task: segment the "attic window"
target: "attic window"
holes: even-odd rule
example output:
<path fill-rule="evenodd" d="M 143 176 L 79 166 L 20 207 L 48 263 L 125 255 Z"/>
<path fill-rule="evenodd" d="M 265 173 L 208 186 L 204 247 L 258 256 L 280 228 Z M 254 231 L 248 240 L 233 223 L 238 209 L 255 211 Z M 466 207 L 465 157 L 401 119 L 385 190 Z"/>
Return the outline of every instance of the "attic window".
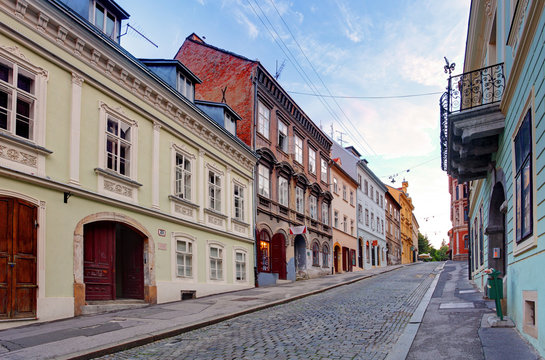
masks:
<path fill-rule="evenodd" d="M 224 126 L 227 131 L 236 136 L 236 120 L 232 117 L 229 114 L 225 113 L 224 122 Z"/>
<path fill-rule="evenodd" d="M 193 85 L 191 81 L 181 73 L 178 73 L 177 88 L 178 92 L 180 93 L 193 103 L 194 100 L 194 94 Z"/>
<path fill-rule="evenodd" d="M 117 33 L 116 28 L 118 23 L 115 15 L 110 12 L 102 5 L 96 1 L 92 1 L 92 16 L 91 14 L 93 24 L 100 30 L 105 33 L 109 37 L 115 40 L 116 34 Z"/>

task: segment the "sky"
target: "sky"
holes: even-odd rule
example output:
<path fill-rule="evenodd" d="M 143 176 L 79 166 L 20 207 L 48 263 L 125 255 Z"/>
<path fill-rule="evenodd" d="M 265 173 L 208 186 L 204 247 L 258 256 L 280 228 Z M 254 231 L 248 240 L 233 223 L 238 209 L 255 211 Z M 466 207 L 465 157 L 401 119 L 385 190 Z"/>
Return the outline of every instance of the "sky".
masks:
<path fill-rule="evenodd" d="M 439 115 L 439 98 L 447 84 L 444 56 L 456 64 L 455 74 L 462 70 L 470 0 L 380 0 L 322 0 L 316 1 L 294 0 L 158 0 L 150 1 L 116 0 L 130 15 L 128 23 L 159 47 L 154 46 L 131 29 L 121 39 L 121 45 L 135 56 L 141 58 L 173 58 L 186 37 L 194 32 L 209 44 L 260 61 L 272 75 L 285 62 L 278 81 L 312 120 L 326 133 L 345 146 L 352 145 L 369 161 L 369 166 L 382 181 L 391 186 L 400 187 L 403 179 L 409 182 L 408 191 L 415 207 L 414 213 L 420 226 L 420 232 L 426 234 L 435 247 L 448 240 L 447 233 L 451 226 L 447 175 L 440 168 Z M 430 94 L 424 96 L 404 97 L 411 94 Z"/>

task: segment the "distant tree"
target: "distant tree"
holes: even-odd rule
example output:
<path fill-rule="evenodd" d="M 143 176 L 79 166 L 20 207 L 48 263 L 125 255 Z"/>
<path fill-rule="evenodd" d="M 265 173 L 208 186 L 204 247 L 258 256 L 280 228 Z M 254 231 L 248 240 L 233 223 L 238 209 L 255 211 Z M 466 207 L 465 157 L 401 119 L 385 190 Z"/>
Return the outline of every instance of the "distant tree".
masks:
<path fill-rule="evenodd" d="M 444 243 L 439 250 L 435 251 L 435 252 L 433 256 L 435 261 L 445 261 L 449 259 L 448 255 L 447 253 L 449 249 L 448 245 L 444 245 Z"/>
<path fill-rule="evenodd" d="M 424 235 L 419 232 L 418 235 L 418 245 L 419 253 L 422 254 L 426 253 L 430 253 L 432 246 L 430 243 L 428 238 L 427 235 Z"/>

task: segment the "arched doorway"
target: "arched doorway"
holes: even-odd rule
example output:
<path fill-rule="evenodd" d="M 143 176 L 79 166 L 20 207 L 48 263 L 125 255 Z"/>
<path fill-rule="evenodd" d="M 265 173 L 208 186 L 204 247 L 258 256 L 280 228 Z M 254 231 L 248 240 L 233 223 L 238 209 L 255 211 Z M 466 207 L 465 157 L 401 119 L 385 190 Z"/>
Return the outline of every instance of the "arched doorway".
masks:
<path fill-rule="evenodd" d="M 488 235 L 488 262 L 489 266 L 497 270 L 501 271 L 503 276 L 505 277 L 507 273 L 507 264 L 505 250 L 506 250 L 505 235 L 505 214 L 502 210 L 502 206 L 505 200 L 503 185 L 499 182 L 493 188 L 490 204 L 488 226 L 485 233 Z"/>
<path fill-rule="evenodd" d="M 279 274 L 279 279 L 283 280 L 287 279 L 286 258 L 285 237 L 283 233 L 278 233 L 273 236 L 271 243 L 271 272 Z"/>
<path fill-rule="evenodd" d="M 358 240 L 358 266 L 361 268 L 363 268 L 363 241 L 360 237 Z"/>
<path fill-rule="evenodd" d="M 139 299 L 144 300 L 144 235 L 132 228 L 124 224 L 111 221 L 99 221 L 84 225 L 84 258 L 83 269 L 85 289 L 85 297 L 87 301 L 124 299 Z"/>
<path fill-rule="evenodd" d="M 335 273 L 339 273 L 340 271 L 340 267 L 339 265 L 341 257 L 341 250 L 339 246 L 337 244 L 334 248 L 334 269 Z"/>
<path fill-rule="evenodd" d="M 37 290 L 37 220 L 38 210 L 37 206 L 27 201 L 11 197 L 0 197 L 0 265 L 0 319 L 5 320 L 23 318 L 36 318 Z"/>
<path fill-rule="evenodd" d="M 295 256 L 295 263 L 296 269 L 297 271 L 306 269 L 306 242 L 305 238 L 301 235 L 297 235 L 294 240 Z"/>

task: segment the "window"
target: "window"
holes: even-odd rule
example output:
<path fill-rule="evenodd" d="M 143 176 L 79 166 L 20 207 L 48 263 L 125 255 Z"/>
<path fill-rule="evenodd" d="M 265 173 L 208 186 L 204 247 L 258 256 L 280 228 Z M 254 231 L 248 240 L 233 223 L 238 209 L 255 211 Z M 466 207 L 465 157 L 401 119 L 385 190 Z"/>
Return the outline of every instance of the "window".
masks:
<path fill-rule="evenodd" d="M 376 228 L 377 232 L 380 232 L 381 231 L 380 226 L 380 219 L 377 215 L 376 220 Z"/>
<path fill-rule="evenodd" d="M 269 139 L 269 129 L 270 111 L 264 104 L 259 101 L 258 104 L 258 118 L 257 131 L 267 139 Z"/>
<path fill-rule="evenodd" d="M 175 195 L 179 197 L 184 199 L 191 200 L 191 185 L 192 173 L 191 162 L 188 158 L 181 154 L 176 153 L 176 158 L 175 181 Z"/>
<path fill-rule="evenodd" d="M 468 249 L 469 248 L 469 244 L 468 235 L 464 235 L 464 249 Z"/>
<path fill-rule="evenodd" d="M 304 213 L 304 190 L 300 187 L 296 187 L 296 211 L 300 213 Z"/>
<path fill-rule="evenodd" d="M 262 164 L 259 164 L 258 167 L 258 193 L 263 196 L 269 198 L 270 185 L 269 168 L 268 168 Z"/>
<path fill-rule="evenodd" d="M 234 184 L 233 192 L 234 200 L 234 217 L 235 219 L 240 221 L 244 221 L 244 188 L 238 184 Z"/>
<path fill-rule="evenodd" d="M 334 193 L 336 193 L 337 195 L 338 191 L 338 183 L 336 178 L 333 178 L 333 189 Z"/>
<path fill-rule="evenodd" d="M 375 230 L 374 213 L 372 212 L 371 212 L 371 226 L 372 230 Z"/>
<path fill-rule="evenodd" d="M 225 113 L 224 120 L 224 126 L 227 131 L 236 136 L 236 120 L 232 117 L 229 114 Z"/>
<path fill-rule="evenodd" d="M 334 226 L 335 228 L 339 228 L 339 214 L 337 210 L 335 210 L 334 213 Z"/>
<path fill-rule="evenodd" d="M 311 219 L 317 220 L 318 219 L 317 210 L 317 200 L 316 196 L 312 195 L 309 197 L 310 209 L 310 215 Z"/>
<path fill-rule="evenodd" d="M 236 251 L 235 254 L 235 272 L 236 280 L 239 281 L 245 281 L 246 279 L 246 253 L 245 253 L 241 251 Z"/>
<path fill-rule="evenodd" d="M 380 207 L 383 208 L 384 208 L 384 199 L 382 195 L 380 195 Z"/>
<path fill-rule="evenodd" d="M 364 194 L 367 195 L 368 195 L 368 182 L 365 178 L 364 182 L 363 191 L 364 189 Z"/>
<path fill-rule="evenodd" d="M 315 174 L 316 174 L 316 151 L 309 147 L 308 152 L 308 168 L 310 173 Z"/>
<path fill-rule="evenodd" d="M 358 221 L 359 223 L 363 223 L 363 208 L 361 204 L 358 204 Z"/>
<path fill-rule="evenodd" d="M 0 128 L 25 139 L 34 140 L 34 128 L 36 100 L 35 95 L 35 77 L 16 64 L 11 64 L 7 65 L 0 62 Z"/>
<path fill-rule="evenodd" d="M 313 244 L 312 251 L 313 266 L 319 266 L 319 247 L 318 243 L 314 242 Z"/>
<path fill-rule="evenodd" d="M 283 177 L 279 177 L 278 180 L 278 200 L 280 205 L 287 207 L 289 202 L 288 191 L 288 181 L 287 179 Z"/>
<path fill-rule="evenodd" d="M 132 147 L 131 140 L 131 126 L 128 124 L 109 115 L 107 116 L 106 142 L 106 156 L 107 160 L 106 164 L 107 168 L 121 175 L 128 176 L 130 177 L 130 171 L 131 151 Z"/>
<path fill-rule="evenodd" d="M 347 201 L 347 188 L 345 184 L 343 184 L 343 200 Z"/>
<path fill-rule="evenodd" d="M 522 123 L 514 140 L 515 154 L 515 167 L 516 171 L 515 182 L 516 208 L 516 239 L 517 243 L 525 239 L 532 234 L 533 230 L 532 191 L 532 163 L 531 159 L 532 151 L 531 120 L 531 108 L 527 113 Z"/>
<path fill-rule="evenodd" d="M 177 240 L 176 245 L 176 252 L 177 274 L 178 277 L 192 277 L 192 254 L 193 256 L 192 248 L 192 244 L 190 241 L 182 240 Z"/>
<path fill-rule="evenodd" d="M 347 230 L 348 224 L 347 225 L 348 221 L 348 220 L 346 216 L 343 216 L 343 230 L 346 234 Z"/>
<path fill-rule="evenodd" d="M 269 272 L 270 270 L 269 256 L 270 252 L 270 237 L 268 233 L 264 230 L 262 230 L 259 235 L 259 245 L 257 258 L 258 262 L 259 270 L 265 272 Z"/>
<path fill-rule="evenodd" d="M 369 213 L 368 209 L 365 209 L 365 225 L 368 226 L 369 226 Z"/>
<path fill-rule="evenodd" d="M 353 205 L 354 205 L 354 193 L 351 189 L 350 191 L 350 204 Z"/>
<path fill-rule="evenodd" d="M 352 218 L 350 221 L 350 233 L 353 237 L 354 233 L 354 221 Z"/>
<path fill-rule="evenodd" d="M 186 77 L 181 73 L 179 71 L 177 79 L 177 91 L 184 96 L 189 100 L 192 102 L 194 101 L 194 89 L 191 80 Z M 227 120 L 227 116 L 231 120 L 230 116 L 227 113 L 224 120 Z M 224 125 L 227 129 L 227 121 L 225 121 Z"/>
<path fill-rule="evenodd" d="M 377 205 L 379 204 L 379 193 L 377 189 L 376 194 L 375 200 Z"/>
<path fill-rule="evenodd" d="M 303 164 L 303 141 L 300 137 L 296 136 L 294 137 L 295 147 L 295 161 L 300 162 L 298 163 Z"/>
<path fill-rule="evenodd" d="M 370 192 L 369 197 L 370 195 L 371 200 L 373 200 L 374 192 L 373 186 L 371 184 L 370 187 Z"/>
<path fill-rule="evenodd" d="M 326 225 L 328 225 L 329 211 L 329 206 L 327 203 L 323 202 L 322 203 L 322 222 Z"/>
<path fill-rule="evenodd" d="M 359 173 L 358 175 L 358 187 L 361 191 L 362 187 L 362 177 Z"/>
<path fill-rule="evenodd" d="M 380 220 L 381 222 L 381 233 L 384 234 L 384 220 Z"/>
<path fill-rule="evenodd" d="M 326 183 L 328 182 L 327 171 L 327 160 L 321 158 L 321 181 L 325 182 Z"/>
<path fill-rule="evenodd" d="M 287 125 L 283 123 L 283 122 L 279 120 L 278 123 L 278 145 L 279 149 L 285 152 L 287 152 L 288 148 L 288 134 Z"/>
<path fill-rule="evenodd" d="M 210 246 L 209 252 L 210 270 L 210 280 L 223 280 L 223 248 L 216 246 Z"/>
<path fill-rule="evenodd" d="M 103 6 L 97 2 L 93 2 L 93 22 L 96 27 L 103 32 L 109 37 L 115 40 L 116 34 L 116 26 L 117 22 L 116 17 Z"/>
<path fill-rule="evenodd" d="M 328 267 L 329 265 L 329 250 L 327 245 L 325 243 L 322 248 L 322 266 L 324 267 Z"/>
<path fill-rule="evenodd" d="M 209 208 L 219 212 L 221 211 L 221 179 L 220 175 L 209 169 L 208 183 L 209 193 Z"/>

